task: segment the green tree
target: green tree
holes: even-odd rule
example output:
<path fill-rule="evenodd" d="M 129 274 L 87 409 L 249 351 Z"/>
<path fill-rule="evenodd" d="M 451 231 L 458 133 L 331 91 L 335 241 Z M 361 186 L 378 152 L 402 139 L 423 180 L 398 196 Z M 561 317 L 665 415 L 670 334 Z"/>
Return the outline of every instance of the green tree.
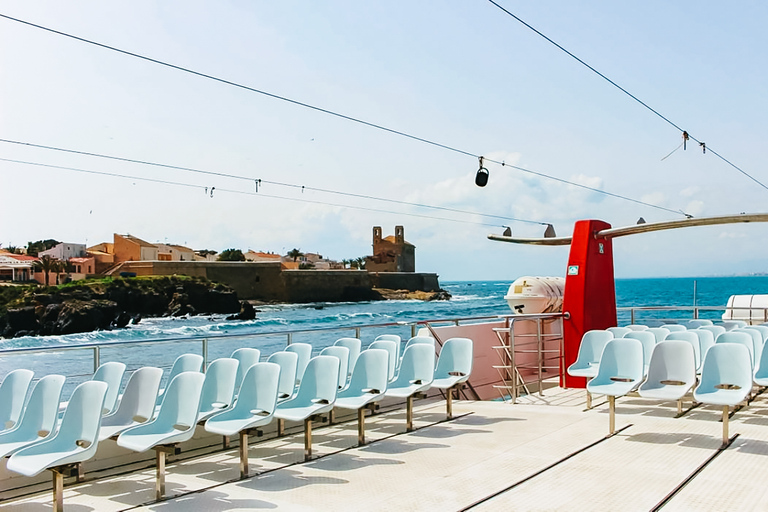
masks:
<path fill-rule="evenodd" d="M 39 260 L 34 262 L 34 267 L 38 270 L 44 272 L 45 281 L 44 282 L 45 286 L 49 286 L 49 272 L 56 272 L 59 267 L 60 261 L 48 255 L 43 255 Z"/>
<path fill-rule="evenodd" d="M 29 242 L 27 246 L 27 254 L 31 256 L 37 256 L 39 252 L 47 250 L 59 244 L 58 240 L 50 239 L 45 240 L 41 240 L 34 242 Z"/>
<path fill-rule="evenodd" d="M 245 257 L 240 249 L 230 248 L 225 250 L 220 253 L 217 259 L 219 261 L 245 261 Z"/>
<path fill-rule="evenodd" d="M 305 255 L 300 251 L 300 249 L 295 248 L 293 249 L 287 253 L 287 256 L 293 258 L 293 261 L 296 262 L 296 260 L 300 257 Z"/>
<path fill-rule="evenodd" d="M 357 268 L 361 269 L 365 269 L 366 265 L 366 261 L 365 257 L 359 257 L 355 259 L 355 261 L 357 264 Z"/>
<path fill-rule="evenodd" d="M 4 247 L 5 252 L 6 251 L 12 254 L 19 254 L 21 253 L 18 247 L 11 245 Z"/>
<path fill-rule="evenodd" d="M 346 269 L 349 264 L 350 264 L 350 260 L 346 259 L 342 259 L 341 262 L 344 268 Z"/>

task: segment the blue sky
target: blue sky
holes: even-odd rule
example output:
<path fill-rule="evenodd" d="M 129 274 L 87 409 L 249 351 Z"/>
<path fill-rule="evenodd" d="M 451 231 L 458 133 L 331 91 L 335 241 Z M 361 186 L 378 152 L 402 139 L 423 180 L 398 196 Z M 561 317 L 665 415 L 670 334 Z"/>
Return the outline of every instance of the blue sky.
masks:
<path fill-rule="evenodd" d="M 766 190 L 694 144 L 662 161 L 682 140 L 679 132 L 486 1 L 295 2 L 1 1 L 1 13 L 304 102 L 549 175 L 698 216 L 765 211 Z M 598 218 L 619 226 L 680 216 L 489 164 L 489 186 L 475 188 L 476 159 L 1 19 L 0 21 L 0 138 L 170 164 L 265 180 L 551 223 L 560 235 L 568 234 L 578 218 Z M 258 197 L 252 182 L 66 154 L 0 143 L 0 158 L 19 160 L 185 183 L 196 187 L 181 187 L 0 161 L 0 243 L 18 245 L 46 237 L 92 245 L 126 232 L 145 239 L 220 250 L 230 247 L 280 252 L 296 247 L 337 259 L 368 255 L 374 224 L 390 234 L 402 223 L 407 239 L 416 245 L 417 271 L 438 272 L 443 280 L 514 279 L 521 275 L 564 275 L 568 248 L 523 247 L 486 240 L 508 223 L 519 236 L 541 236 L 542 226 L 269 185 L 260 186 Z M 765 93 L 768 4 L 740 1 L 738 10 L 710 0 L 692 5 L 662 1 L 636 2 L 500 1 L 502 5 L 574 53 L 762 182 L 768 183 L 764 151 L 768 98 Z M 768 271 L 762 249 L 768 225 L 739 225 L 696 228 L 623 238 L 615 242 L 615 268 L 619 277 L 718 275 Z M 307 200 L 391 211 L 386 213 L 303 202 Z M 455 222 L 415 216 L 452 218 Z"/>

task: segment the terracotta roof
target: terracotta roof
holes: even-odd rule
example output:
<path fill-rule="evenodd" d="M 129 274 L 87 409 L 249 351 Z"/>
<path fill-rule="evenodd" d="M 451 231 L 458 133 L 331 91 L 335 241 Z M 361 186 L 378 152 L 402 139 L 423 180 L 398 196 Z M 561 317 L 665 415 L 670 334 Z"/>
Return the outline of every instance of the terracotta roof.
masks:
<path fill-rule="evenodd" d="M 384 238 L 382 239 L 384 240 L 394 244 L 396 243 L 396 239 L 395 236 L 391 235 Z M 404 244 L 407 245 L 413 246 L 413 244 L 407 241 L 404 241 Z"/>

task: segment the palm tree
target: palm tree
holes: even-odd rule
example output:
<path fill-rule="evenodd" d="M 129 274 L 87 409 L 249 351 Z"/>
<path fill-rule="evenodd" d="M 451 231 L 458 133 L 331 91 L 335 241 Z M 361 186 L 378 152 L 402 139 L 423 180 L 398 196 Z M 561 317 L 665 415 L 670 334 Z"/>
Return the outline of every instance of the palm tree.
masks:
<path fill-rule="evenodd" d="M 47 286 L 49 285 L 49 273 L 52 271 L 57 271 L 60 261 L 48 255 L 43 255 L 40 259 L 34 262 L 35 268 L 44 272 L 45 278 L 44 285 Z"/>
<path fill-rule="evenodd" d="M 287 253 L 287 256 L 292 258 L 295 263 L 296 261 L 299 257 L 304 256 L 304 255 L 299 249 L 295 248 L 293 249 Z"/>
<path fill-rule="evenodd" d="M 341 262 L 344 268 L 346 269 L 348 264 L 350 264 L 350 260 L 346 259 L 342 259 Z"/>
<path fill-rule="evenodd" d="M 355 259 L 358 268 L 362 270 L 365 269 L 366 265 L 366 262 L 365 257 L 359 257 Z"/>

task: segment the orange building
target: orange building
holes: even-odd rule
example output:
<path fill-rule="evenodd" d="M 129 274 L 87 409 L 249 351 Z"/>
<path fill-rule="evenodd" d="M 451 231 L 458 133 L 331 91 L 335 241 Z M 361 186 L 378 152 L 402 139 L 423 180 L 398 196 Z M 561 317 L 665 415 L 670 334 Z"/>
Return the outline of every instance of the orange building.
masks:
<path fill-rule="evenodd" d="M 370 272 L 415 272 L 415 246 L 404 239 L 404 230 L 403 226 L 395 226 L 395 235 L 382 238 L 382 228 L 378 226 L 373 227 L 373 256 L 366 257 L 366 270 Z"/>

